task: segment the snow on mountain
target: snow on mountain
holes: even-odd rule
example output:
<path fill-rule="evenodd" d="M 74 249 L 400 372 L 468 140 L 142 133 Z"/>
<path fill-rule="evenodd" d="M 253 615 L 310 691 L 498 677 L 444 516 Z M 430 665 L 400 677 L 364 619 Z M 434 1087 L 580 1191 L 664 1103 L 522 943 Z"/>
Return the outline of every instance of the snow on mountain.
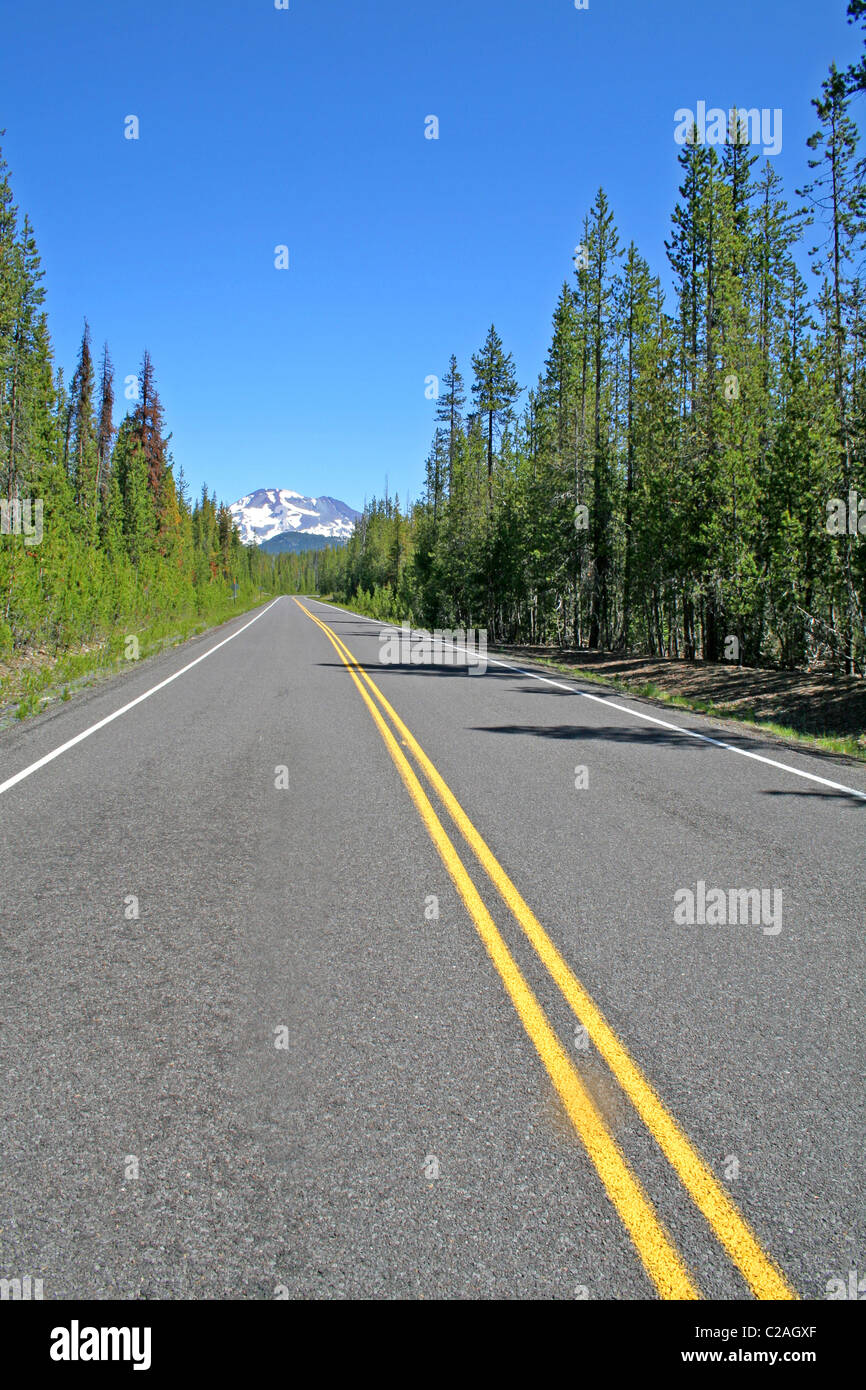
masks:
<path fill-rule="evenodd" d="M 286 532 L 347 539 L 351 535 L 361 514 L 339 500 L 325 496 L 309 498 L 288 489 L 259 489 L 231 505 L 229 509 L 237 525 L 244 543 L 260 544 Z"/>

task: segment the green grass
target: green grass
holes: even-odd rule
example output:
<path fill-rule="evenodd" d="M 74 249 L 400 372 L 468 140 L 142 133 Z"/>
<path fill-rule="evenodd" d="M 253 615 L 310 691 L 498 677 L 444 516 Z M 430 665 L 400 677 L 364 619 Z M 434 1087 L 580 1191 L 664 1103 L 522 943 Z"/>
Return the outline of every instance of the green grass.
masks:
<path fill-rule="evenodd" d="M 76 690 L 87 687 L 140 663 L 167 647 L 174 646 L 221 624 L 270 600 L 274 595 L 255 596 L 245 601 L 228 599 L 219 602 L 205 615 L 197 613 L 156 617 L 141 627 L 131 622 L 96 637 L 95 642 L 64 652 L 55 663 L 47 662 L 31 670 L 14 672 L 0 680 L 0 724 L 12 717 L 20 721 L 39 713 L 57 700 L 69 701 Z M 125 657 L 126 638 L 135 634 L 139 643 L 139 656 L 135 662 Z"/>

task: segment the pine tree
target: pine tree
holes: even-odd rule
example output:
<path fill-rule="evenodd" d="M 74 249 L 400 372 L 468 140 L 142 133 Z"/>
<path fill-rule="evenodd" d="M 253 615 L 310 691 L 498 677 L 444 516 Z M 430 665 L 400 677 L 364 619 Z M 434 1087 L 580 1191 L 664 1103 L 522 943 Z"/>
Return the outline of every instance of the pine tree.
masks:
<path fill-rule="evenodd" d="M 105 506 L 108 490 L 111 449 L 115 431 L 113 421 L 114 395 L 114 373 L 107 343 L 104 343 L 100 371 L 100 394 L 99 417 L 97 435 L 97 491 L 101 505 Z"/>
<path fill-rule="evenodd" d="M 857 129 L 849 113 L 850 97 L 846 80 L 833 64 L 822 88 L 822 97 L 812 100 L 821 126 L 806 142 L 819 156 L 809 161 L 809 168 L 820 172 L 801 192 L 827 228 L 827 240 L 812 248 L 814 272 L 822 278 L 822 299 L 827 327 L 825 341 L 834 388 L 836 441 L 838 454 L 837 495 L 847 499 L 856 482 L 863 487 L 863 478 L 855 476 L 854 423 L 852 416 L 852 354 L 856 349 L 857 335 L 853 332 L 852 311 L 857 297 L 849 269 L 864 241 L 864 192 L 856 171 Z M 839 565 L 844 592 L 841 641 L 847 673 L 854 674 L 857 665 L 858 633 L 862 631 L 862 605 L 858 597 L 854 569 L 854 537 L 847 533 L 839 538 Z"/>
<path fill-rule="evenodd" d="M 444 380 L 445 390 L 440 393 L 436 413 L 436 420 L 447 426 L 448 469 L 447 476 L 447 492 L 451 490 L 458 435 L 462 427 L 462 410 L 465 403 L 465 396 L 463 378 L 459 371 L 456 357 L 452 354 L 449 364 L 448 372 Z"/>
<path fill-rule="evenodd" d="M 35 462 L 31 430 L 32 418 L 26 406 L 33 391 L 32 373 L 39 363 L 37 336 L 41 319 L 39 308 L 44 299 L 41 265 L 31 225 L 25 215 L 20 233 L 17 232 L 17 214 L 11 198 L 5 164 L 0 155 L 0 312 L 2 319 L 0 330 L 0 484 L 8 499 L 18 497 L 20 489 L 27 484 Z"/>
<path fill-rule="evenodd" d="M 504 352 L 502 341 L 492 324 L 481 352 L 472 355 L 472 363 L 475 375 L 472 391 L 478 413 L 486 418 L 488 497 L 492 504 L 493 471 L 494 467 L 494 444 L 496 433 L 510 418 L 513 404 L 519 395 L 521 389 L 516 382 L 512 355 Z"/>
<path fill-rule="evenodd" d="M 845 76 L 850 94 L 866 89 L 866 53 L 863 53 L 858 63 L 852 64 Z M 861 20 L 861 27 L 866 29 L 866 0 L 850 0 L 847 11 L 849 24 L 853 24 L 857 20 Z"/>
<path fill-rule="evenodd" d="M 147 463 L 148 485 L 154 499 L 159 496 L 161 482 L 166 466 L 166 450 L 170 436 L 163 438 L 164 422 L 162 406 L 156 387 L 154 370 L 149 352 L 145 351 L 140 368 L 138 402 L 133 416 L 135 436 Z"/>
<path fill-rule="evenodd" d="M 541 607 L 547 608 L 549 591 L 554 590 L 562 596 L 559 617 L 560 638 L 564 643 L 566 626 L 578 641 L 580 578 L 588 542 L 586 531 L 575 529 L 576 508 L 586 502 L 583 491 L 584 471 L 580 465 L 580 391 L 582 339 L 574 293 L 566 281 L 562 286 L 553 317 L 553 335 L 543 375 L 539 381 L 537 420 L 538 447 L 533 469 L 523 486 L 531 493 L 525 505 L 534 518 L 533 593 L 542 590 Z M 540 617 L 537 598 L 534 604 L 537 624 Z"/>
<path fill-rule="evenodd" d="M 440 511 L 447 488 L 450 492 L 450 481 L 453 470 L 454 451 L 456 447 L 456 434 L 452 442 L 448 432 L 442 429 L 436 429 L 434 436 L 433 446 L 425 464 L 425 498 L 432 510 L 433 526 L 437 524 Z M 450 480 L 446 486 L 446 479 Z"/>
<path fill-rule="evenodd" d="M 638 445 L 637 412 L 639 408 L 639 391 L 644 345 L 653 332 L 659 287 L 650 274 L 649 268 L 632 241 L 628 247 L 620 281 L 617 288 L 619 300 L 618 315 L 624 326 L 626 345 L 625 473 L 624 556 L 620 645 L 628 647 L 631 635 L 636 543 L 635 531 L 638 478 Z"/>
<path fill-rule="evenodd" d="M 98 448 L 96 422 L 94 416 L 94 370 L 91 352 L 89 324 L 85 321 L 78 361 L 71 387 L 69 408 L 70 414 L 69 437 L 70 441 L 69 466 L 77 508 L 88 535 L 92 535 L 96 525 L 98 501 Z"/>
<path fill-rule="evenodd" d="M 592 368 L 593 431 L 592 440 L 592 504 L 590 512 L 590 532 L 594 565 L 591 599 L 589 642 L 592 648 L 611 641 L 611 588 L 613 553 L 614 480 L 609 449 L 608 412 L 611 407 L 609 370 L 614 353 L 611 340 L 615 301 L 614 285 L 617 261 L 621 255 L 614 218 L 603 189 L 599 189 L 590 212 L 587 245 L 589 298 L 591 306 L 590 345 Z"/>

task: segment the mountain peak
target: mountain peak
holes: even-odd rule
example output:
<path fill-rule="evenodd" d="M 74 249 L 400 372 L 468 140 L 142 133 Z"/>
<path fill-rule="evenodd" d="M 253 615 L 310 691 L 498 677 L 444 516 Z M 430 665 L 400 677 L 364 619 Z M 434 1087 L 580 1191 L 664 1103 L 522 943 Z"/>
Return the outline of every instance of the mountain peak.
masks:
<path fill-rule="evenodd" d="M 285 533 L 348 539 L 361 515 L 338 499 L 326 496 L 310 498 L 292 490 L 276 488 L 259 488 L 232 504 L 229 509 L 237 525 L 244 543 L 259 545 Z"/>

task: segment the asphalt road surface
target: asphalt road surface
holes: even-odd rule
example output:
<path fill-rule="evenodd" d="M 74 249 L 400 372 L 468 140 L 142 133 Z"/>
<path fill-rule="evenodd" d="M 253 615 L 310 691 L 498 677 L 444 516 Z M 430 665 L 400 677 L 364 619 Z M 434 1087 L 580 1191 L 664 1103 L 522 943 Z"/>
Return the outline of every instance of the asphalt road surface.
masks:
<path fill-rule="evenodd" d="M 0 1278 L 42 1278 L 45 1298 L 772 1298 L 826 1298 L 828 1281 L 865 1277 L 863 1026 L 866 769 L 568 680 L 546 680 L 526 668 L 382 665 L 381 626 L 314 600 L 279 599 L 0 735 Z M 738 919 L 686 922 L 687 891 Z"/>

